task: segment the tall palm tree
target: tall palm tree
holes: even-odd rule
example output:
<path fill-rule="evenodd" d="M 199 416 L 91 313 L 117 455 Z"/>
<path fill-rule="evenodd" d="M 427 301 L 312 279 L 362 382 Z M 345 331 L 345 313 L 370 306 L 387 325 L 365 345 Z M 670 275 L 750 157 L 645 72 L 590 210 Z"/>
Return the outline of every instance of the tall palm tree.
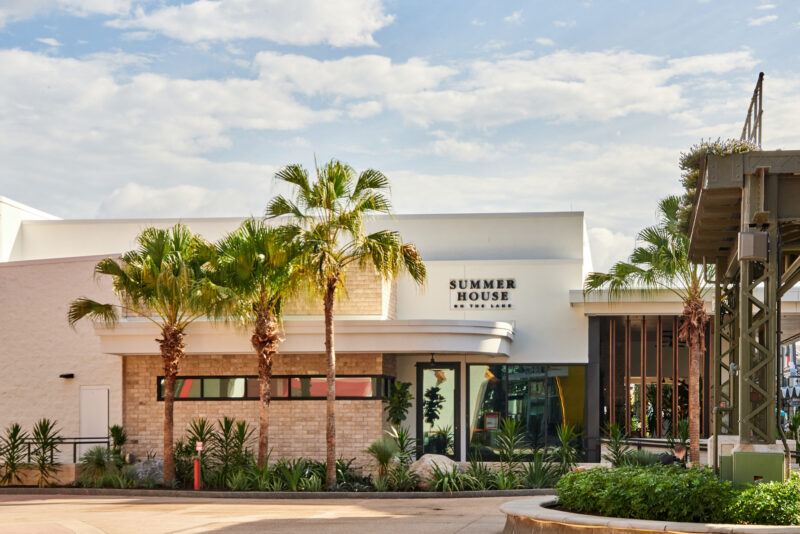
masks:
<path fill-rule="evenodd" d="M 271 201 L 266 210 L 267 217 L 289 216 L 284 229 L 293 237 L 301 252 L 300 262 L 313 288 L 323 299 L 325 323 L 325 346 L 327 358 L 326 435 L 327 470 L 326 485 L 332 488 L 336 483 L 335 421 L 334 412 L 335 388 L 334 303 L 336 292 L 343 287 L 347 271 L 353 264 L 364 267 L 370 264 L 385 278 L 394 278 L 401 270 L 406 271 L 416 283 L 423 283 L 426 275 L 425 266 L 416 247 L 412 244 L 403 242 L 398 231 L 380 230 L 368 234 L 365 229 L 365 221 L 370 215 L 391 213 L 391 205 L 387 196 L 389 181 L 380 171 L 370 169 L 358 174 L 348 165 L 336 160 L 332 160 L 320 168 L 316 167 L 316 178 L 312 183 L 306 170 L 298 165 L 286 166 L 276 173 L 276 179 L 292 186 L 294 190 L 292 197 L 278 196 Z"/>
<path fill-rule="evenodd" d="M 68 312 L 68 321 L 72 326 L 85 317 L 111 325 L 118 323 L 120 311 L 142 317 L 154 323 L 160 329 L 161 337 L 157 339 L 164 367 L 164 479 L 167 484 L 174 479 L 173 438 L 173 409 L 176 378 L 180 362 L 185 353 L 185 328 L 196 320 L 207 315 L 221 315 L 230 302 L 227 292 L 212 282 L 208 275 L 208 261 L 213 255 L 213 246 L 191 232 L 186 226 L 179 224 L 168 229 L 146 228 L 137 238 L 138 248 L 123 254 L 119 261 L 113 258 L 102 259 L 95 267 L 95 276 L 109 276 L 119 303 L 101 303 L 82 296 L 72 302 Z"/>
<path fill-rule="evenodd" d="M 248 219 L 235 231 L 225 236 L 218 242 L 215 266 L 215 279 L 234 293 L 237 303 L 235 316 L 252 328 L 251 343 L 257 355 L 260 398 L 259 409 L 258 463 L 262 467 L 268 455 L 269 445 L 268 432 L 273 356 L 277 353 L 281 338 L 279 332 L 285 298 L 293 292 L 298 279 L 294 253 L 290 243 L 286 243 L 281 228 L 270 228 L 260 220 Z"/>
<path fill-rule="evenodd" d="M 584 283 L 584 295 L 600 289 L 608 289 L 609 299 L 617 299 L 624 293 L 634 291 L 650 292 L 665 290 L 677 295 L 683 303 L 683 308 L 679 330 L 679 340 L 687 343 L 689 351 L 689 415 L 690 459 L 694 464 L 700 461 L 700 364 L 705 344 L 705 329 L 708 319 L 704 306 L 705 297 L 711 288 L 706 282 L 700 266 L 689 261 L 689 237 L 679 229 L 680 198 L 672 195 L 659 201 L 657 213 L 658 217 L 657 224 L 640 231 L 637 239 L 638 243 L 628 261 L 615 263 L 608 273 L 590 273 Z"/>

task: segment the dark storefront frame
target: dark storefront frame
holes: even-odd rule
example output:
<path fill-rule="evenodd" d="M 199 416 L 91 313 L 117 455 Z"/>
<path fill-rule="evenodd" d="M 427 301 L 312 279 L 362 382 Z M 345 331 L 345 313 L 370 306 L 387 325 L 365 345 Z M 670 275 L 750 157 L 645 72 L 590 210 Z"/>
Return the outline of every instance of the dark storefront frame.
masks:
<path fill-rule="evenodd" d="M 626 315 L 590 317 L 590 366 L 596 361 L 599 385 L 596 397 L 599 401 L 599 421 L 603 426 L 613 423 L 621 424 L 627 434 L 632 436 L 665 439 L 668 432 L 664 432 L 664 413 L 670 414 L 670 429 L 678 417 L 685 419 L 689 415 L 681 413 L 682 404 L 679 397 L 683 386 L 688 395 L 688 348 L 678 340 L 679 317 L 672 315 Z M 710 327 L 706 328 L 706 343 L 701 364 L 701 434 L 708 437 L 710 423 L 707 409 L 710 399 L 709 361 Z M 639 393 L 638 406 L 632 406 L 631 392 L 637 385 Z M 655 385 L 655 403 L 648 403 L 648 388 Z M 665 405 L 665 386 L 669 386 L 670 404 L 668 413 Z M 682 350 L 686 351 L 686 374 L 682 373 L 684 359 L 679 357 Z M 632 428 L 632 420 L 639 421 L 639 429 Z M 656 366 L 652 378 L 649 370 L 652 363 Z M 652 404 L 652 415 L 648 416 L 648 404 Z M 655 418 L 652 430 L 648 431 L 653 417 Z M 655 359 L 650 346 L 651 341 Z"/>
<path fill-rule="evenodd" d="M 583 404 L 584 420 L 578 429 L 582 444 L 582 451 L 590 461 L 593 456 L 593 452 L 591 448 L 596 440 L 591 432 L 593 418 L 596 426 L 596 414 L 590 410 L 589 395 L 591 384 L 593 380 L 590 373 L 591 365 L 576 363 L 528 363 L 468 362 L 465 369 L 466 387 L 465 393 L 466 441 L 465 445 L 467 457 L 470 455 L 472 426 L 471 416 L 473 399 L 471 394 L 470 373 L 470 367 L 502 366 L 507 367 L 539 367 L 544 369 L 543 377 L 547 388 L 547 378 L 552 378 L 550 374 L 550 367 L 580 367 L 584 368 L 584 400 Z M 549 446 L 552 437 L 548 435 L 549 420 L 547 418 L 548 410 L 545 410 L 544 429 L 545 427 L 544 445 Z M 504 390 L 508 393 L 509 373 L 503 372 Z M 506 414 L 509 399 L 505 398 Z M 482 460 L 493 460 L 494 458 L 484 458 Z"/>

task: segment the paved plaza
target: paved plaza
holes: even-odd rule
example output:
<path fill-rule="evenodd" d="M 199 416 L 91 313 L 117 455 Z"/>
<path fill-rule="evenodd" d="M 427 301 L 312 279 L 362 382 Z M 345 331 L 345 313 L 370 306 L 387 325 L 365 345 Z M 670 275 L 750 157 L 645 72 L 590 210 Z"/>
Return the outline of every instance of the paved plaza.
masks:
<path fill-rule="evenodd" d="M 186 534 L 205 532 L 216 533 L 288 533 L 297 534 L 350 533 L 475 534 L 502 533 L 505 517 L 499 510 L 500 504 L 519 497 L 436 499 L 374 499 L 270 500 L 133 497 L 124 498 L 69 496 L 0 495 L 0 532 L 7 534 L 151 534 L 165 533 Z"/>

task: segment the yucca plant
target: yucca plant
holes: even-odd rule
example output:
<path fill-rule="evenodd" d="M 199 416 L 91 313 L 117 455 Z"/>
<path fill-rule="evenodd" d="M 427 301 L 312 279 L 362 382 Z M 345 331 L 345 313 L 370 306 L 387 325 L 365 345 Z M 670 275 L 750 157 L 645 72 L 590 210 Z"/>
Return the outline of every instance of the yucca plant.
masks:
<path fill-rule="evenodd" d="M 466 473 L 471 477 L 472 485 L 470 489 L 480 491 L 495 489 L 495 482 L 494 473 L 485 462 L 483 462 L 481 457 L 478 453 L 469 457 L 469 466 Z"/>
<path fill-rule="evenodd" d="M 46 418 L 37 421 L 34 426 L 31 437 L 33 442 L 33 463 L 39 475 L 38 484 L 39 487 L 45 487 L 51 485 L 60 465 L 57 461 L 55 457 L 59 450 L 58 447 L 62 440 L 60 436 L 60 430 L 56 429 L 56 423 Z"/>
<path fill-rule="evenodd" d="M 551 451 L 550 458 L 551 461 L 558 464 L 558 474 L 561 475 L 565 474 L 572 470 L 577 464 L 580 458 L 580 453 L 573 443 L 579 436 L 579 434 L 574 426 L 570 424 L 563 424 L 557 428 L 557 434 L 559 442 L 558 446 Z"/>
<path fill-rule="evenodd" d="M 514 472 L 518 469 L 520 460 L 522 455 L 521 450 L 526 445 L 526 440 L 521 422 L 511 418 L 504 418 L 501 423 L 499 431 L 497 434 L 497 446 L 502 470 L 509 472 Z"/>
<path fill-rule="evenodd" d="M 618 467 L 624 463 L 624 457 L 630 449 L 626 442 L 627 437 L 619 424 L 615 423 L 609 425 L 606 431 L 607 437 L 607 443 L 606 445 L 607 453 L 601 457 L 610 463 L 614 467 Z"/>
<path fill-rule="evenodd" d="M 18 423 L 13 423 L 5 429 L 5 434 L 0 440 L 0 458 L 2 458 L 2 463 L 0 463 L 0 485 L 22 484 L 22 472 L 30 467 L 26 462 L 26 442 L 28 435 L 21 427 Z"/>
<path fill-rule="evenodd" d="M 548 488 L 554 485 L 558 477 L 558 470 L 556 466 L 547 460 L 544 451 L 540 450 L 534 450 L 532 461 L 524 464 L 521 475 L 521 483 L 526 487 L 531 489 Z"/>
<path fill-rule="evenodd" d="M 316 474 L 312 474 L 308 476 L 301 481 L 301 488 L 303 491 L 314 492 L 318 492 L 322 491 L 324 486 L 322 478 Z"/>
<path fill-rule="evenodd" d="M 114 459 L 114 454 L 112 450 L 104 446 L 96 446 L 85 452 L 80 459 L 81 475 L 85 485 L 95 487 L 101 487 L 104 478 L 108 474 L 115 473 L 117 469 Z"/>
<path fill-rule="evenodd" d="M 398 447 L 394 440 L 388 437 L 382 437 L 371 444 L 365 451 L 374 458 L 378 466 L 378 477 L 383 478 L 386 476 L 387 468 L 392 459 L 399 453 Z"/>
<path fill-rule="evenodd" d="M 417 443 L 415 438 L 411 437 L 409 429 L 402 427 L 393 427 L 386 432 L 396 445 L 398 450 L 397 457 L 402 463 L 411 463 L 416 455 L 416 451 Z"/>
<path fill-rule="evenodd" d="M 519 486 L 519 481 L 514 471 L 506 470 L 501 470 L 494 473 L 494 487 L 498 490 L 508 490 L 515 489 Z"/>
<path fill-rule="evenodd" d="M 277 465 L 279 473 L 284 484 L 289 491 L 301 491 L 301 483 L 305 474 L 307 465 L 305 459 L 298 459 L 293 461 L 287 460 L 281 460 Z"/>
<path fill-rule="evenodd" d="M 309 174 L 301 165 L 291 165 L 283 168 L 276 173 L 277 180 L 293 188 L 293 196 L 276 196 L 269 204 L 266 211 L 267 217 L 287 216 L 288 220 L 284 227 L 299 252 L 298 263 L 308 283 L 322 300 L 325 320 L 325 350 L 327 359 L 326 430 L 326 487 L 333 488 L 336 484 L 335 378 L 336 368 L 334 337 L 334 307 L 337 291 L 344 289 L 346 276 L 351 266 L 372 267 L 386 280 L 395 279 L 401 271 L 406 271 L 415 282 L 422 284 L 426 276 L 425 266 L 415 245 L 403 242 L 398 231 L 385 229 L 367 233 L 365 223 L 370 216 L 391 213 L 391 204 L 388 197 L 389 181 L 380 171 L 370 169 L 357 174 L 351 166 L 336 160 L 332 160 L 321 167 L 316 168 L 316 180 L 310 179 Z"/>

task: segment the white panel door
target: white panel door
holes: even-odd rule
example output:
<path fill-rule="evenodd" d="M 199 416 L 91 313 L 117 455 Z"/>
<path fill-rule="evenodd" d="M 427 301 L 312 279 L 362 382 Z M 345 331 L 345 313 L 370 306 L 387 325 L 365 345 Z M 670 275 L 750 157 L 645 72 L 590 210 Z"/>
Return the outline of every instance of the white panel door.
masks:
<path fill-rule="evenodd" d="M 109 386 L 81 386 L 80 394 L 79 430 L 81 438 L 104 438 L 108 435 L 109 423 Z M 96 443 L 92 444 L 83 444 L 78 446 L 78 459 L 89 449 L 99 444 Z"/>

